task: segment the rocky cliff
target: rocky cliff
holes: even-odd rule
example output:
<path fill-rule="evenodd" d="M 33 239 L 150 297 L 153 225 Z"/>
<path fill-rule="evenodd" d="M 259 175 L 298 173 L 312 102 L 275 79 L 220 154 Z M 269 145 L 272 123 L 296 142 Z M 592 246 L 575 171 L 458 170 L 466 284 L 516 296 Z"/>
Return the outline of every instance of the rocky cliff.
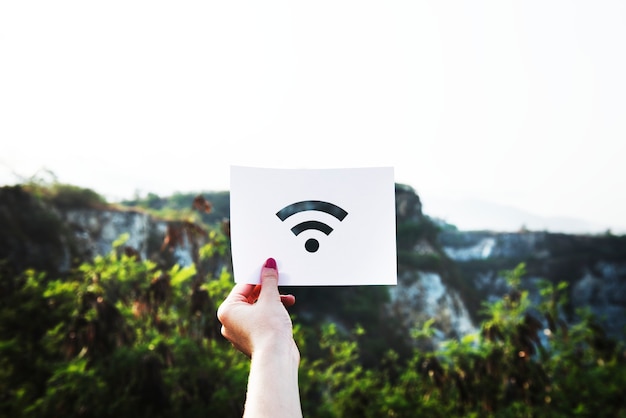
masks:
<path fill-rule="evenodd" d="M 389 339 L 400 338 L 433 317 L 438 339 L 456 337 L 476 331 L 481 302 L 502 296 L 508 289 L 501 272 L 525 261 L 529 273 L 523 284 L 535 294 L 538 279 L 568 282 L 571 302 L 568 314 L 573 317 L 576 307 L 587 307 L 604 319 L 603 323 L 609 332 L 618 335 L 626 323 L 626 237 L 600 236 L 580 236 L 534 232 L 511 233 L 475 232 L 443 232 L 423 214 L 419 196 L 408 186 L 396 185 L 396 212 L 398 263 L 398 285 L 389 287 L 316 289 L 298 288 L 289 289 L 299 298 L 294 312 L 303 319 L 329 319 L 349 329 L 359 323 L 373 323 L 374 331 Z M 207 242 L 207 231 L 190 222 L 162 220 L 133 209 L 80 206 L 56 206 L 48 204 L 19 187 L 0 188 L 0 260 L 4 260 L 0 267 L 18 271 L 25 268 L 34 268 L 63 273 L 82 260 L 110 252 L 119 237 L 126 234 L 125 252 L 143 258 L 150 258 L 164 265 L 175 263 L 186 265 L 196 262 L 199 248 Z M 213 272 L 231 265 L 227 256 L 212 263 Z"/>
<path fill-rule="evenodd" d="M 111 252 L 116 241 L 124 237 L 123 249 L 129 254 L 145 259 L 150 258 L 165 265 L 176 263 L 184 267 L 196 261 L 198 248 L 207 242 L 207 233 L 200 227 L 190 222 L 162 220 L 141 211 L 110 206 L 92 207 L 69 207 L 52 205 L 17 186 L 0 188 L 0 259 L 10 268 L 15 271 L 31 268 L 62 274 L 80 262 Z"/>
<path fill-rule="evenodd" d="M 126 236 L 125 246 L 127 251 L 136 254 L 142 259 L 159 259 L 164 257 L 163 250 L 167 248 L 167 253 L 170 262 L 178 264 L 184 267 L 190 265 L 196 261 L 196 254 L 200 246 L 207 242 L 206 233 L 193 224 L 179 221 L 168 221 L 152 217 L 146 213 L 132 210 L 94 209 L 85 208 L 59 211 L 60 219 L 70 228 L 79 259 L 89 259 L 97 255 L 107 254 L 112 251 L 114 242 L 124 235 Z M 168 245 L 168 240 L 172 241 L 175 235 L 177 240 Z"/>
<path fill-rule="evenodd" d="M 484 232 L 444 232 L 439 235 L 439 241 L 447 256 L 455 261 L 464 280 L 472 285 L 481 300 L 492 300 L 500 297 L 509 289 L 501 272 L 524 261 L 528 274 L 522 284 L 534 299 L 538 297 L 538 282 L 545 279 L 553 283 L 567 282 L 569 303 L 565 312 L 570 319 L 575 319 L 577 308 L 588 308 L 599 318 L 603 326 L 610 334 L 623 337 L 626 325 L 626 237 L 606 235 L 599 236 L 575 235 L 541 232 L 500 233 Z"/>
<path fill-rule="evenodd" d="M 412 188 L 402 185 L 396 185 L 396 210 L 398 269 L 398 285 L 389 289 L 390 299 L 389 308 L 401 322 L 404 328 L 409 329 L 420 326 L 430 318 L 436 318 L 435 327 L 439 338 L 457 337 L 476 331 L 476 327 L 458 288 L 453 286 L 450 279 L 455 273 L 442 261 L 445 257 L 436 240 L 438 229 L 423 213 L 420 199 Z"/>

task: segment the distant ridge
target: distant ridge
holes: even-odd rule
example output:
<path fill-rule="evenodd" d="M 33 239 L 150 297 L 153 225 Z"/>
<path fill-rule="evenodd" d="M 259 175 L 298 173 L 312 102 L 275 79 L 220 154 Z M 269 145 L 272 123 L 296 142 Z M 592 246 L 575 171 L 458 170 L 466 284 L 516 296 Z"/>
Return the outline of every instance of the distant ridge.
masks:
<path fill-rule="evenodd" d="M 476 199 L 452 199 L 436 197 L 423 198 L 424 212 L 430 216 L 441 219 L 456 226 L 461 230 L 487 230 L 503 232 L 514 232 L 523 229 L 538 231 L 560 232 L 575 234 L 593 234 L 606 233 L 608 229 L 614 234 L 626 234 L 626 226 L 602 224 L 576 218 L 560 216 L 549 217 L 537 215 L 514 207 Z"/>

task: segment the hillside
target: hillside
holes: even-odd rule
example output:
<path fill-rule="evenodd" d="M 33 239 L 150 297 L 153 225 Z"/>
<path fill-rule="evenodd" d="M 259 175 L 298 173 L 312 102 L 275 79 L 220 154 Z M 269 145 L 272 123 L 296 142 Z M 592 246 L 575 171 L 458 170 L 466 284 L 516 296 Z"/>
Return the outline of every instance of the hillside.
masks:
<path fill-rule="evenodd" d="M 625 413 L 620 396 L 626 374 L 624 327 L 625 237 L 537 233 L 501 234 L 490 232 L 464 232 L 438 226 L 422 213 L 421 199 L 410 186 L 396 185 L 398 286 L 312 288 L 302 287 L 288 289 L 299 301 L 292 310 L 298 344 L 302 353 L 301 390 L 305 415 L 325 417 L 380 416 L 394 410 L 394 416 L 466 416 L 469 412 L 479 416 L 571 416 L 574 410 L 593 410 L 610 417 Z M 228 193 L 178 194 L 171 199 L 155 196 L 121 204 L 107 203 L 93 191 L 65 185 L 46 187 L 23 186 L 0 188 L 0 357 L 0 415 L 14 416 L 59 416 L 207 416 L 241 416 L 247 365 L 220 336 L 214 312 L 233 282 L 228 239 Z"/>
<path fill-rule="evenodd" d="M 473 331 L 480 320 L 481 302 L 500 298 L 508 289 L 501 271 L 511 269 L 523 262 L 529 272 L 523 284 L 536 296 L 536 285 L 542 278 L 556 284 L 562 281 L 569 283 L 568 316 L 573 319 L 577 308 L 585 307 L 597 314 L 612 335 L 623 335 L 626 318 L 626 237 L 606 235 L 593 236 L 524 231 L 517 233 L 475 232 L 443 230 L 422 213 L 422 205 L 418 195 L 408 186 L 396 185 L 396 204 L 398 268 L 398 287 L 348 287 L 287 289 L 298 297 L 299 303 L 294 312 L 304 320 L 311 317 L 314 322 L 329 318 L 349 329 L 360 323 L 369 323 L 380 335 L 393 334 L 384 337 L 399 344 L 412 328 L 430 318 L 436 318 L 436 326 L 444 337 L 458 337 Z M 0 259 L 6 259 L 17 271 L 27 267 L 62 272 L 83 261 L 110 252 L 118 237 L 128 233 L 127 247 L 146 259 L 158 260 L 163 266 L 176 262 L 184 266 L 199 261 L 196 251 L 208 242 L 206 230 L 226 228 L 229 214 L 229 192 L 179 193 L 166 198 L 150 194 L 145 197 L 113 205 L 107 204 L 94 192 L 69 186 L 57 186 L 57 191 L 15 186 L 0 189 L 0 226 L 4 232 L 0 244 Z M 213 260 L 202 269 L 215 274 L 217 269 L 225 267 L 231 272 L 230 259 L 227 253 L 226 258 Z M 194 209 L 194 201 L 200 195 L 210 206 L 202 210 Z M 391 331 L 383 325 L 391 319 L 403 325 Z M 178 243 L 164 252 L 163 242 L 173 238 Z M 371 311 L 372 303 L 383 310 Z"/>

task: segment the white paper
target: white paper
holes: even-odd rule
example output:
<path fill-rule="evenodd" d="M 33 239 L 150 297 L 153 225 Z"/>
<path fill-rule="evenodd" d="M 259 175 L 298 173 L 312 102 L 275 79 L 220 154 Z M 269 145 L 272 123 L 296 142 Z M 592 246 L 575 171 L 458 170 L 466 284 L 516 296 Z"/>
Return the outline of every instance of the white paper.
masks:
<path fill-rule="evenodd" d="M 231 170 L 230 212 L 232 257 L 235 281 L 239 283 L 258 283 L 261 268 L 267 258 L 271 257 L 277 260 L 280 285 L 395 285 L 397 281 L 396 259 L 395 190 L 393 167 L 330 169 L 275 169 L 233 166 Z M 291 212 L 297 212 L 283 219 L 277 215 L 282 209 L 299 202 L 310 202 L 293 206 Z M 291 229 L 300 224 L 303 231 L 297 234 Z"/>

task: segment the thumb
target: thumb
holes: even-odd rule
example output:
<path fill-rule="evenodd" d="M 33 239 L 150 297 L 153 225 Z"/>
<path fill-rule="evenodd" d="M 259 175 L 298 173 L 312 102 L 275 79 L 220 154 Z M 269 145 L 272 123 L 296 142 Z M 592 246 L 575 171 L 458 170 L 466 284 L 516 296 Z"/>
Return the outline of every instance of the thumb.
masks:
<path fill-rule="evenodd" d="M 261 270 L 261 291 L 259 297 L 259 301 L 266 299 L 280 301 L 280 296 L 278 288 L 278 271 L 276 265 L 276 261 L 272 258 L 268 258 L 264 266 Z"/>

